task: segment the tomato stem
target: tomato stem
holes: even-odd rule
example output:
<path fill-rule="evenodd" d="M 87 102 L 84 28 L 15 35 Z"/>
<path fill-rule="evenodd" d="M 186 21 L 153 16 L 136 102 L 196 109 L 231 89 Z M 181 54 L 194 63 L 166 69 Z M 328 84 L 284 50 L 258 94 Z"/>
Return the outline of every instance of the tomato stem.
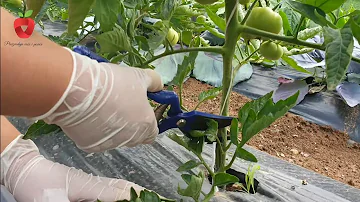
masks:
<path fill-rule="evenodd" d="M 248 18 L 252 10 L 255 6 L 256 4 L 259 0 L 255 0 L 251 5 L 246 14 L 244 18 L 240 24 L 243 25 L 247 22 L 246 21 Z"/>
<path fill-rule="evenodd" d="M 294 37 L 287 36 L 283 36 L 264 31 L 254 28 L 244 25 L 239 25 L 237 26 L 238 30 L 236 33 L 240 34 L 241 33 L 246 33 L 254 35 L 260 37 L 265 37 L 274 40 L 276 40 L 289 43 L 291 44 L 303 46 L 320 50 L 325 51 L 326 47 L 325 44 L 321 44 L 313 43 L 294 38 Z M 352 56 L 352 60 L 356 62 L 360 63 L 360 58 L 359 58 Z"/>
<path fill-rule="evenodd" d="M 305 18 L 306 17 L 302 16 L 297 27 L 296 28 L 295 34 L 294 37 L 296 40 L 298 37 L 298 35 L 301 28 L 302 23 L 304 22 Z"/>

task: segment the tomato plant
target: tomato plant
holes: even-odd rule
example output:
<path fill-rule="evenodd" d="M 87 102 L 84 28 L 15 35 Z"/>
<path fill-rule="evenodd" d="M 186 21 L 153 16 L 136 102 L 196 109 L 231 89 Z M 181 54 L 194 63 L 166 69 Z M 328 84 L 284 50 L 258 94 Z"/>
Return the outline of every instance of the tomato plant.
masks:
<path fill-rule="evenodd" d="M 199 104 L 222 93 L 220 111 L 221 115 L 228 116 L 231 89 L 234 84 L 234 76 L 245 65 L 249 63 L 273 67 L 280 62 L 303 73 L 313 74 L 298 64 L 291 56 L 306 53 L 315 50 L 325 51 L 326 63 L 326 77 L 319 78 L 326 86 L 327 90 L 332 91 L 343 81 L 351 60 L 360 62 L 360 58 L 353 57 L 354 40 L 360 40 L 360 11 L 356 1 L 298 0 L 194 0 L 144 0 L 140 1 L 126 0 L 47 0 L 36 4 L 28 3 L 28 9 L 39 10 L 36 18 L 38 23 L 47 18 L 53 21 L 60 19 L 67 21 L 67 31 L 60 37 L 49 36 L 50 39 L 64 46 L 72 47 L 77 44 L 84 44 L 90 34 L 95 42 L 95 51 L 102 56 L 114 63 L 124 63 L 132 67 L 153 68 L 153 62 L 170 55 L 185 54 L 177 68 L 176 75 L 166 85 L 179 87 L 180 103 L 181 99 L 182 85 L 186 77 L 193 71 L 199 52 L 207 52 L 222 57 L 222 86 L 202 93 L 199 97 Z M 188 186 L 184 189 L 179 188 L 178 193 L 195 201 L 209 201 L 214 195 L 218 188 L 238 182 L 238 178 L 226 173 L 236 159 L 240 158 L 257 163 L 256 157 L 242 148 L 250 139 L 286 113 L 296 104 L 299 92 L 277 102 L 272 101 L 273 91 L 260 98 L 247 103 L 239 111 L 238 116 L 234 118 L 229 129 L 218 129 L 216 122 L 209 122 L 209 129 L 205 131 L 195 131 L 192 139 L 172 133 L 168 137 L 196 155 L 199 161 L 191 160 L 179 167 L 178 172 L 186 172 L 202 164 L 213 181 L 211 191 L 203 194 L 201 188 L 206 177 L 203 170 L 194 175 L 181 174 Z M 54 131 L 59 131 L 58 127 L 40 121 L 30 127 L 26 137 L 33 137 Z M 208 165 L 201 155 L 205 137 L 211 140 L 216 147 L 214 167 Z M 223 45 L 212 45 L 201 36 L 205 32 L 209 32 L 216 38 L 225 40 Z M 147 195 L 151 195 L 154 201 L 161 201 L 153 192 L 144 192 L 139 197 L 133 193 L 132 202 L 141 200 Z M 317 35 L 324 37 L 324 43 L 317 43 L 306 41 Z M 226 161 L 231 146 L 236 148 L 229 162 Z M 1 4 L 16 13 L 16 9 L 7 4 Z M 173 48 L 176 43 L 181 48 Z M 163 50 L 160 54 L 159 48 Z"/>

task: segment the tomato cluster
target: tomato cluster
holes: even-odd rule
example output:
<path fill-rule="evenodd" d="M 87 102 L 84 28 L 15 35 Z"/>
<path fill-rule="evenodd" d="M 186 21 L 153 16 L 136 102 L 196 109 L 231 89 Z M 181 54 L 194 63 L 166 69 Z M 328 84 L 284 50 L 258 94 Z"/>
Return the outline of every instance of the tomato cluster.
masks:
<path fill-rule="evenodd" d="M 283 22 L 281 16 L 270 8 L 268 7 L 255 7 L 251 12 L 245 24 L 247 26 L 275 34 L 279 34 L 283 28 Z M 283 54 L 283 50 L 281 46 L 270 41 L 265 41 L 260 47 L 260 52 L 266 59 L 273 60 L 277 60 L 281 58 Z M 249 34 L 244 34 L 241 36 L 246 40 L 257 38 L 256 36 Z M 263 40 L 267 40 L 264 37 Z"/>

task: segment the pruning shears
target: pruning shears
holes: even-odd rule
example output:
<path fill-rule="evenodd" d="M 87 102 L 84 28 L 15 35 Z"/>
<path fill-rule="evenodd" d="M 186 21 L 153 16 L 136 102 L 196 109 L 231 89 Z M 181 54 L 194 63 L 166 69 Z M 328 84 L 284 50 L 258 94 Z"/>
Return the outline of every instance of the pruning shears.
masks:
<path fill-rule="evenodd" d="M 166 90 L 162 90 L 158 92 L 148 92 L 147 94 L 148 98 L 160 104 L 154 111 L 157 121 L 158 121 L 159 133 L 160 134 L 170 129 L 177 128 L 187 137 L 191 138 L 190 131 L 195 130 L 204 131 L 208 129 L 208 125 L 207 123 L 209 119 L 215 120 L 218 124 L 218 129 L 223 128 L 231 125 L 233 117 L 215 115 L 194 110 L 189 112 L 183 112 L 181 108 L 178 96 L 175 92 Z M 73 51 L 86 56 L 99 62 L 110 62 L 106 59 L 105 59 L 91 51 L 85 46 L 75 46 Z M 171 106 L 167 112 L 167 116 L 168 117 L 164 118 L 164 113 L 169 106 Z"/>

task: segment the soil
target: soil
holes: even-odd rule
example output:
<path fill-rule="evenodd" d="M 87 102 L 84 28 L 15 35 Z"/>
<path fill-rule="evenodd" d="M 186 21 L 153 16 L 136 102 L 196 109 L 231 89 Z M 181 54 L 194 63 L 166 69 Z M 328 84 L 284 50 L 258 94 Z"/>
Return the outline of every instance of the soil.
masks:
<path fill-rule="evenodd" d="M 279 119 L 250 140 L 247 144 L 248 145 L 272 155 L 316 172 L 360 189 L 360 144 L 349 141 L 349 137 L 346 133 L 335 130 L 328 126 L 322 126 L 306 121 L 302 118 L 291 113 L 288 113 Z M 213 87 L 190 77 L 183 85 L 183 104 L 186 109 L 190 110 L 194 109 L 198 102 L 198 95 L 203 91 L 211 89 Z M 231 116 L 237 116 L 237 112 L 243 105 L 252 100 L 242 95 L 233 92 L 231 96 L 230 113 Z M 196 110 L 215 114 L 219 114 L 219 110 L 221 95 L 211 100 L 205 102 Z"/>

